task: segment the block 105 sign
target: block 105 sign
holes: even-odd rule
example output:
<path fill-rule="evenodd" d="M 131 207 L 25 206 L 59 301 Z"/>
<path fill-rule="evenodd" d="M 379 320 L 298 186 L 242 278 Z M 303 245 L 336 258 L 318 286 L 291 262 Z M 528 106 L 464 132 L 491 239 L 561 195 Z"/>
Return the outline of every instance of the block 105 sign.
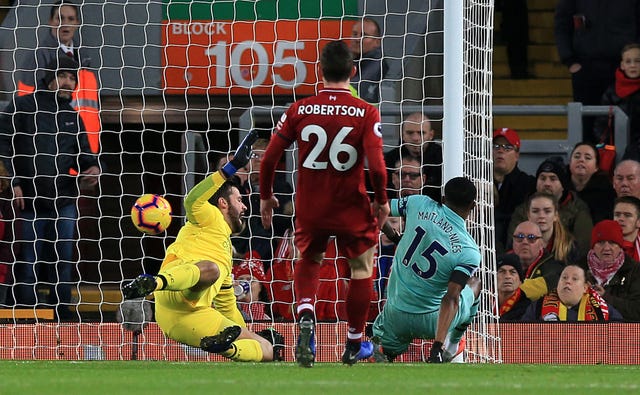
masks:
<path fill-rule="evenodd" d="M 336 20 L 281 20 L 277 21 L 167 21 L 164 26 L 163 42 L 164 90 L 171 94 L 263 94 L 267 95 L 282 94 L 314 94 L 318 78 L 316 67 L 321 49 L 327 40 L 338 39 L 348 33 L 353 22 Z"/>

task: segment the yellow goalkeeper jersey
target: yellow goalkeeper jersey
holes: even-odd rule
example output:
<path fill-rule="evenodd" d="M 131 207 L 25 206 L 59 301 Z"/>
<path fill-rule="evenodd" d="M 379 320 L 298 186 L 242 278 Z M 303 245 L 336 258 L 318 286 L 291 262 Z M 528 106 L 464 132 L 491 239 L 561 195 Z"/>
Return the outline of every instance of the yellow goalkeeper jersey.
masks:
<path fill-rule="evenodd" d="M 182 262 L 195 262 L 205 260 L 209 260 L 219 265 L 221 281 L 217 281 L 202 299 L 194 307 L 210 306 L 212 299 L 219 293 L 221 288 L 229 291 L 230 300 L 233 296 L 232 289 L 232 246 L 230 238 L 231 230 L 219 209 L 208 201 L 226 180 L 217 172 L 198 183 L 187 195 L 184 203 L 186 211 L 187 222 L 180 230 L 176 240 L 168 247 L 162 269 L 168 267 L 178 259 Z"/>

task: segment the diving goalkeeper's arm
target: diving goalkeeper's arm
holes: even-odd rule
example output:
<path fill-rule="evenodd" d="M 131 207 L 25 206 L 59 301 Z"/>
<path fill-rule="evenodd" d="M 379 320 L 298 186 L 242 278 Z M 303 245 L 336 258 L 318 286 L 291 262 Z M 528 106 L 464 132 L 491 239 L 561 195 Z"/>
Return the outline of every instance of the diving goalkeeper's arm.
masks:
<path fill-rule="evenodd" d="M 249 132 L 247 136 L 242 141 L 236 150 L 232 159 L 223 166 L 220 170 L 225 179 L 232 177 L 238 170 L 248 164 L 252 154 L 252 144 L 258 139 L 258 132 L 254 130 Z"/>

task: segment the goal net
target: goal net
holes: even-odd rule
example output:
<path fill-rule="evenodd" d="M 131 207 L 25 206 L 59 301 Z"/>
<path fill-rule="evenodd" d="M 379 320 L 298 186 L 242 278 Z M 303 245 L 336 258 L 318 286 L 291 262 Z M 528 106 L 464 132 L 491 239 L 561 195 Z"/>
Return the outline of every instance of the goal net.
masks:
<path fill-rule="evenodd" d="M 128 322 L 119 311 L 122 299 L 120 287 L 142 272 L 156 274 L 168 245 L 172 242 L 184 220 L 183 199 L 189 188 L 219 167 L 249 128 L 256 128 L 266 140 L 283 111 L 295 100 L 316 93 L 318 87 L 317 60 L 323 44 L 332 39 L 351 40 L 353 26 L 365 16 L 378 24 L 384 74 L 365 76 L 353 84 L 356 91 L 379 106 L 383 119 L 384 150 L 389 151 L 409 142 L 402 139 L 402 127 L 415 112 L 427 115 L 436 134 L 430 144 L 442 147 L 444 160 L 424 167 L 423 174 L 462 164 L 459 175 L 469 176 L 478 187 L 480 201 L 467 225 L 484 253 L 480 276 L 484 285 L 479 315 L 467 334 L 467 360 L 477 362 L 500 362 L 500 338 L 493 308 L 495 297 L 495 254 L 493 238 L 493 190 L 491 160 L 491 82 L 493 2 L 489 0 L 463 1 L 463 20 L 459 26 L 463 47 L 462 93 L 459 102 L 463 132 L 450 141 L 462 141 L 463 149 L 460 158 L 449 158 L 443 132 L 450 116 L 443 107 L 444 87 L 454 81 L 442 65 L 447 53 L 443 0 L 397 2 L 386 0 L 300 1 L 77 0 L 78 21 L 68 20 L 63 12 L 51 14 L 54 0 L 19 0 L 6 11 L 0 30 L 0 117 L 13 120 L 11 111 L 28 81 L 37 86 L 42 75 L 41 53 L 61 54 L 54 37 L 71 33 L 74 41 L 66 46 L 84 70 L 95 75 L 96 86 L 81 79 L 72 101 L 86 126 L 102 172 L 96 187 L 56 164 L 43 169 L 34 158 L 31 176 L 47 175 L 59 179 L 73 179 L 81 195 L 73 200 L 71 215 L 55 207 L 47 225 L 38 226 L 39 208 L 17 212 L 11 202 L 11 186 L 3 182 L 1 202 L 5 228 L 0 266 L 0 358 L 220 360 L 164 338 L 147 306 L 137 322 Z M 246 185 L 246 203 L 250 209 L 247 229 L 233 238 L 238 265 L 252 253 L 264 267 L 263 292 L 242 308 L 254 330 L 273 326 L 286 335 L 288 358 L 292 358 L 296 329 L 291 323 L 292 212 L 284 209 L 276 214 L 273 230 L 260 229 L 255 169 L 261 160 L 258 148 L 252 169 L 240 174 Z M 339 253 L 327 251 L 319 300 L 319 360 L 336 361 L 342 351 L 346 327 L 343 308 L 349 274 Z M 173 221 L 165 233 L 144 236 L 133 225 L 128 215 L 135 200 L 146 192 L 164 196 L 173 208 Z M 294 200 L 296 171 L 295 150 L 291 148 L 278 170 L 278 195 L 283 202 Z M 376 299 L 372 302 L 370 321 L 382 307 L 392 248 L 380 249 L 377 259 Z M 4 141 L 28 141 L 27 148 L 20 145 L 4 151 L 0 160 L 10 164 L 17 154 L 30 159 L 29 144 L 37 147 L 38 137 L 16 139 L 27 131 L 5 128 L 15 138 Z M 422 361 L 428 356 L 429 341 L 415 341 L 402 361 Z M 99 108 L 99 128 L 91 130 L 91 107 Z M 364 53 L 376 35 L 365 37 L 355 46 Z M 440 184 L 429 184 L 423 193 L 440 195 Z M 72 224 L 73 236 L 62 236 L 61 223 Z M 60 147 L 47 155 L 56 157 L 65 154 Z M 17 175 L 1 175 L 16 186 Z M 37 111 L 22 115 L 36 120 Z M 54 197 L 68 192 L 55 188 Z"/>

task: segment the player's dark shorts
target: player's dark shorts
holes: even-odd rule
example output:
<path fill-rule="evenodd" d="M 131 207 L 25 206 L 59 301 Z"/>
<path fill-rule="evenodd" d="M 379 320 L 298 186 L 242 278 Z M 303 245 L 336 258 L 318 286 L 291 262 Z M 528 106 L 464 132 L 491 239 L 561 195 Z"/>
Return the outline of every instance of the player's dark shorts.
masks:
<path fill-rule="evenodd" d="M 316 227 L 313 223 L 309 224 L 306 223 L 302 224 L 297 219 L 294 242 L 302 257 L 309 258 L 322 253 L 326 251 L 328 241 L 331 236 L 336 236 L 338 251 L 348 259 L 356 258 L 378 243 L 379 233 L 379 227 L 373 223 L 363 224 L 354 229 L 351 224 L 345 224 L 345 227 L 341 229 L 321 229 Z"/>

